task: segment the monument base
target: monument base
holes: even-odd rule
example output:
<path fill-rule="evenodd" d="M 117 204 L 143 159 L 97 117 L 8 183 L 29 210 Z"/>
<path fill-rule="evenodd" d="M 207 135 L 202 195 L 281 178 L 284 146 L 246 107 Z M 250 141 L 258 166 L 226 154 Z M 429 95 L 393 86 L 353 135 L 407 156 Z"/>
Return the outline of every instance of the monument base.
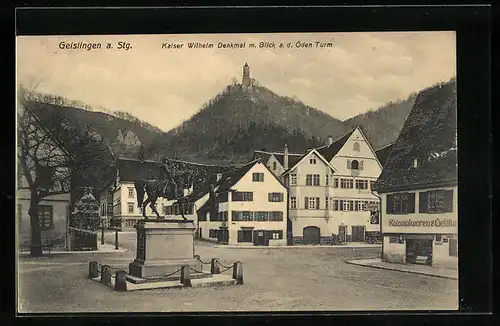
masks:
<path fill-rule="evenodd" d="M 202 266 L 201 262 L 193 258 L 193 259 L 174 260 L 158 261 L 150 262 L 152 261 L 144 261 L 135 259 L 132 263 L 129 264 L 129 274 L 134 277 L 143 279 L 156 278 L 165 278 L 168 276 L 176 277 L 180 277 L 181 273 L 180 271 L 181 267 L 186 265 L 190 267 L 192 274 L 201 272 Z"/>

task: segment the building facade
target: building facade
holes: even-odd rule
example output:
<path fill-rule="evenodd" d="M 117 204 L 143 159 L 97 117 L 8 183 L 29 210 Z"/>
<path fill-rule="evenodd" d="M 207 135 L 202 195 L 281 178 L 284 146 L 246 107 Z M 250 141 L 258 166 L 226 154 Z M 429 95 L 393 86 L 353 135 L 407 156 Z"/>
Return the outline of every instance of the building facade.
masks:
<path fill-rule="evenodd" d="M 211 202 L 209 194 L 204 195 L 200 200 L 205 202 L 197 211 L 198 234 L 200 238 L 231 245 L 251 246 L 256 245 L 286 245 L 287 215 L 287 192 L 284 186 L 260 160 L 255 160 L 234 171 L 222 174 L 219 181 L 215 185 L 214 190 L 218 198 L 218 205 L 214 206 Z"/>
<path fill-rule="evenodd" d="M 292 244 L 330 244 L 335 237 L 342 242 L 350 241 L 361 242 L 366 240 L 368 236 L 379 234 L 380 230 L 379 220 L 375 214 L 379 209 L 379 198 L 372 193 L 371 189 L 380 174 L 382 167 L 374 151 L 360 128 L 356 128 L 336 141 L 329 138 L 328 144 L 319 148 L 311 150 L 284 174 L 283 178 L 289 190 L 289 213 L 291 221 Z"/>
<path fill-rule="evenodd" d="M 456 86 L 454 80 L 420 92 L 400 134 L 392 149 L 379 179 L 375 185 L 375 189 L 380 196 L 382 202 L 381 229 L 383 240 L 382 259 L 387 262 L 407 264 L 424 264 L 448 268 L 458 268 L 458 194 L 457 151 L 456 100 Z"/>

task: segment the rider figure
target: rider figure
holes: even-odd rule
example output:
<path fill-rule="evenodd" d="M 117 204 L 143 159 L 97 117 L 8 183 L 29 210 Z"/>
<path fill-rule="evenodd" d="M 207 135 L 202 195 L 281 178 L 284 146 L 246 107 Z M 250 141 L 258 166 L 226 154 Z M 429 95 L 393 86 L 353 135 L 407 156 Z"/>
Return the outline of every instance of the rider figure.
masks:
<path fill-rule="evenodd" d="M 161 180 L 165 180 L 163 187 L 162 192 L 165 196 L 167 195 L 167 191 L 169 184 L 171 184 L 173 188 L 174 192 L 174 198 L 178 197 L 177 196 L 177 185 L 173 177 L 173 174 L 169 166 L 169 161 L 165 156 L 162 160 L 162 162 L 159 167 Z"/>

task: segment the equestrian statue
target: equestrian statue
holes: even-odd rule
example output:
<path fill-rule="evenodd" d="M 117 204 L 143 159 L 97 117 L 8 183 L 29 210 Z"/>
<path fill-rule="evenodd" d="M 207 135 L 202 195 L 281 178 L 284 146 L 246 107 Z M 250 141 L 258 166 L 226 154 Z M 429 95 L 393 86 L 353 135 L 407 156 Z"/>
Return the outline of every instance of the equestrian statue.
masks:
<path fill-rule="evenodd" d="M 151 180 L 139 180 L 135 182 L 135 188 L 137 193 L 138 207 L 142 209 L 142 213 L 146 222 L 150 220 L 146 215 L 146 208 L 149 203 L 152 210 L 156 215 L 158 221 L 161 217 L 156 208 L 156 202 L 158 198 L 165 198 L 168 200 L 175 200 L 174 204 L 180 206 L 180 212 L 183 219 L 187 220 L 184 215 L 184 211 L 190 204 L 188 199 L 184 194 L 184 189 L 190 189 L 193 184 L 192 172 L 177 172 L 172 168 L 170 166 L 170 161 L 164 157 L 158 167 L 159 171 L 159 178 Z M 144 200 L 144 193 L 148 194 L 146 200 Z"/>

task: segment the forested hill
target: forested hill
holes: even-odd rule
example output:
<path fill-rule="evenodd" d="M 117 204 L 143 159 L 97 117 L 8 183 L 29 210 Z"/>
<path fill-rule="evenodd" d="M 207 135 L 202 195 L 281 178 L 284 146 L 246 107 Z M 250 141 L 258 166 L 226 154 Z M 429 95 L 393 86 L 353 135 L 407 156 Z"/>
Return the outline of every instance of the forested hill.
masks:
<path fill-rule="evenodd" d="M 265 87 L 255 86 L 249 89 L 244 88 L 240 85 L 230 85 L 212 99 L 199 111 L 181 125 L 156 139 L 153 144 L 146 149 L 146 156 L 155 159 L 164 155 L 213 163 L 227 161 L 235 163 L 245 162 L 255 149 L 282 150 L 286 143 L 293 152 L 304 152 L 308 147 L 321 145 L 328 135 L 339 136 L 348 131 L 343 122 L 321 111 L 306 105 L 299 101 L 291 98 L 279 96 Z"/>
<path fill-rule="evenodd" d="M 97 111 L 88 106 L 80 106 L 80 107 L 71 106 L 74 101 L 70 101 L 57 97 L 51 97 L 49 98 L 37 98 L 34 102 L 33 109 L 42 120 L 42 122 L 49 124 L 49 121 L 43 120 L 51 119 L 56 115 L 63 115 L 72 125 L 85 126 L 90 126 L 93 131 L 101 136 L 110 147 L 115 156 L 135 158 L 139 149 L 143 146 L 148 146 L 155 138 L 159 134 L 163 132 L 159 129 L 138 119 L 128 113 L 118 111 L 107 113 Z"/>
<path fill-rule="evenodd" d="M 208 163 L 230 162 L 235 163 L 247 161 L 255 148 L 279 151 L 287 144 L 291 152 L 300 153 L 311 147 L 325 144 L 328 135 L 339 138 L 358 125 L 362 127 L 374 148 L 379 148 L 395 141 L 413 105 L 417 93 L 413 93 L 406 99 L 388 103 L 378 108 L 344 121 L 338 120 L 323 112 L 292 98 L 280 96 L 263 86 L 255 86 L 249 89 L 242 88 L 241 85 L 230 85 L 206 104 L 192 117 L 167 133 L 158 136 L 146 150 L 146 156 L 155 160 L 164 155 Z"/>
<path fill-rule="evenodd" d="M 369 140 L 371 144 L 375 149 L 380 148 L 386 145 L 394 142 L 397 138 L 401 129 L 413 106 L 417 93 L 413 93 L 404 100 L 398 100 L 394 102 L 390 102 L 374 110 L 370 110 L 363 114 L 358 115 L 345 121 L 344 122 L 348 129 L 351 129 L 358 125 L 361 126 L 366 136 Z"/>

